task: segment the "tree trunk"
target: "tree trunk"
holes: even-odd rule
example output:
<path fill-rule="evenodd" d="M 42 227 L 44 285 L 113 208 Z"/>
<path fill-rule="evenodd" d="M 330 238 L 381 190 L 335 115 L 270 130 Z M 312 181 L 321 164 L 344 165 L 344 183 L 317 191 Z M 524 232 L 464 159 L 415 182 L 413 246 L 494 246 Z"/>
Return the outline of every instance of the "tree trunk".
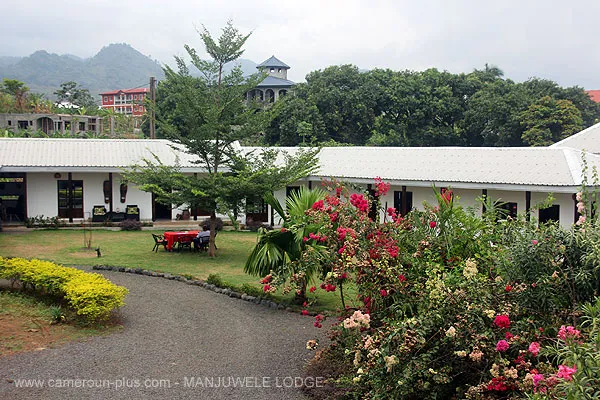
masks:
<path fill-rule="evenodd" d="M 215 257 L 216 255 L 215 236 L 216 238 L 216 212 L 214 206 L 211 211 L 210 220 L 210 231 L 209 244 L 208 255 L 211 257 Z"/>
<path fill-rule="evenodd" d="M 306 289 L 307 283 L 305 279 L 302 283 L 301 287 L 298 288 L 300 292 L 296 292 L 294 300 L 295 305 L 296 304 L 301 305 L 308 300 L 308 299 L 306 295 Z"/>

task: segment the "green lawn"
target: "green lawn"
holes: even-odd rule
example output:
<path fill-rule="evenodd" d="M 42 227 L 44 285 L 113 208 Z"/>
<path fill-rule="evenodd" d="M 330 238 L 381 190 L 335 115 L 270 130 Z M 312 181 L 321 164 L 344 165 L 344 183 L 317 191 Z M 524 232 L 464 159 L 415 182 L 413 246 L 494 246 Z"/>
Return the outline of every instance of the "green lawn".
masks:
<path fill-rule="evenodd" d="M 162 231 L 121 231 L 95 230 L 91 231 L 91 249 L 84 247 L 85 239 L 83 230 L 38 230 L 23 232 L 0 233 L 0 256 L 9 256 L 50 260 L 63 265 L 94 265 L 98 264 L 146 269 L 177 274 L 190 274 L 197 278 L 205 280 L 209 274 L 218 274 L 225 282 L 235 285 L 250 284 L 261 289 L 258 277 L 249 276 L 242 271 L 247 257 L 256 241 L 256 233 L 225 231 L 219 233 L 217 237 L 217 258 L 209 258 L 205 252 L 196 253 L 187 251 L 168 253 L 161 248 L 157 253 L 151 251 L 154 245 L 151 233 L 162 234 Z M 319 289 L 317 297 L 311 296 L 315 302 L 311 309 L 316 311 L 333 310 L 340 307 L 339 292 L 327 293 Z M 353 306 L 353 292 L 345 289 L 347 305 Z M 284 296 L 278 294 L 274 297 L 279 301 L 288 302 L 293 298 L 291 294 Z M 94 248 L 101 247 L 102 258 L 97 258 Z"/>

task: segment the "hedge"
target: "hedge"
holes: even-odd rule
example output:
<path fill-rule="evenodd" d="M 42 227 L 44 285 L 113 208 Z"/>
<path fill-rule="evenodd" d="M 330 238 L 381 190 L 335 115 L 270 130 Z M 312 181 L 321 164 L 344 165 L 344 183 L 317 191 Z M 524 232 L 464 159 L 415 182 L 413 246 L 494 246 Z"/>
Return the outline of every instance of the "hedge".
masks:
<path fill-rule="evenodd" d="M 61 266 L 51 262 L 34 259 L 30 260 L 19 258 L 6 258 L 0 257 L 0 279 L 6 279 L 19 282 L 25 287 L 29 286 L 40 292 L 64 298 L 77 314 L 87 320 L 93 321 L 106 319 L 112 310 L 124 305 L 124 298 L 129 291 L 125 288 L 114 284 L 99 274 L 86 272 L 73 268 Z"/>

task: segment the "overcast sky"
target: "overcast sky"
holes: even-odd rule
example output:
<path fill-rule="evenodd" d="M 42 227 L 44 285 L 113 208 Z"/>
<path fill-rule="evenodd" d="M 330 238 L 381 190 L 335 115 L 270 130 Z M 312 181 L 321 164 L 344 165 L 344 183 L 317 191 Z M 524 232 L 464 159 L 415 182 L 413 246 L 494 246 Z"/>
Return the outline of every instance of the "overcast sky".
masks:
<path fill-rule="evenodd" d="M 144 54 L 170 64 L 174 55 L 184 55 L 184 43 L 203 51 L 196 29 L 204 24 L 216 37 L 229 18 L 242 33 L 252 32 L 243 57 L 259 63 L 273 55 L 291 66 L 288 77 L 295 81 L 302 81 L 308 72 L 332 65 L 354 64 L 363 69 L 380 68 L 420 70 L 432 67 L 453 72 L 469 72 L 488 63 L 500 67 L 511 80 L 522 81 L 534 76 L 553 80 L 564 86 L 578 85 L 588 89 L 600 89 L 600 37 L 598 33 L 600 0 L 511 0 L 495 1 L 473 0 L 316 0 L 291 1 L 255 0 L 188 1 L 184 0 L 54 0 L 2 0 L 0 31 L 0 55 L 24 56 L 41 49 L 60 54 L 69 53 L 82 57 L 91 57 L 109 43 L 128 43 Z"/>

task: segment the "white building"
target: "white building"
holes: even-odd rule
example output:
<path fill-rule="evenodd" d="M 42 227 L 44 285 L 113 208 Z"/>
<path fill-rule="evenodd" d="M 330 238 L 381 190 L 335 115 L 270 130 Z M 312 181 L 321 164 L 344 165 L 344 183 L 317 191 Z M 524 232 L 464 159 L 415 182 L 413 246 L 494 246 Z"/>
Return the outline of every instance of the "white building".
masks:
<path fill-rule="evenodd" d="M 362 185 L 367 189 L 376 176 L 391 184 L 391 190 L 381 201 L 384 206 L 396 207 L 402 214 L 413 208 L 422 208 L 422 201 L 434 201 L 432 187 L 451 188 L 462 204 L 480 209 L 477 199 L 483 195 L 505 203 L 511 213 L 530 211 L 531 215 L 540 220 L 555 219 L 567 228 L 577 220 L 574 196 L 583 181 L 584 149 L 589 150 L 585 157 L 590 173 L 593 167 L 600 169 L 600 123 L 550 147 L 544 148 L 466 148 L 452 147 L 418 148 L 340 147 L 323 148 L 319 156 L 319 170 L 292 186 L 277 192 L 276 196 L 283 202 L 287 193 L 300 185 L 315 187 L 324 179 L 333 178 Z M 157 155 L 164 164 L 173 165 L 177 156 L 184 173 L 203 173 L 201 166 L 193 163 L 194 157 L 174 150 L 167 140 L 54 139 L 0 138 L 0 193 L 9 221 L 40 215 L 57 216 L 75 221 L 91 218 L 94 206 L 104 206 L 108 211 L 123 212 L 128 205 L 137 205 L 142 220 L 173 219 L 183 210 L 173 210 L 156 203 L 150 193 L 142 192 L 133 185 L 128 185 L 126 193 L 121 193 L 121 171 L 126 167 Z M 248 216 L 254 220 L 277 224 L 272 211 L 259 203 Z M 548 198 L 550 193 L 555 199 L 552 207 L 539 211 L 534 207 Z M 191 209 L 191 216 L 205 214 Z M 293 153 L 296 148 L 283 149 Z M 243 151 L 253 148 L 239 148 Z"/>

